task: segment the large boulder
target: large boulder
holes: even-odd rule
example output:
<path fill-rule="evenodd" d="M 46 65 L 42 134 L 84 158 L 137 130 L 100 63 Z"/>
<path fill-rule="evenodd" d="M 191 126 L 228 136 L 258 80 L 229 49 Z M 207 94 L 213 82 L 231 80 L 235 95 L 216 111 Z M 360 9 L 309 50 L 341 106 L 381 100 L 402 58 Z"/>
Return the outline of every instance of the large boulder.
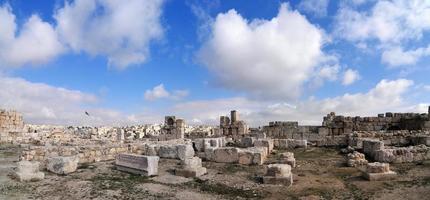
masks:
<path fill-rule="evenodd" d="M 39 171 L 39 162 L 33 161 L 35 162 L 25 161 L 21 161 L 17 163 L 17 166 L 13 175 L 16 179 L 22 182 L 27 181 L 38 181 L 44 179 L 44 173 Z"/>
<path fill-rule="evenodd" d="M 66 175 L 64 174 L 69 174 L 76 171 L 78 166 L 79 159 L 80 158 L 76 156 L 64 157 L 59 156 L 57 157 L 52 157 L 47 159 L 47 170 L 57 174 Z"/>

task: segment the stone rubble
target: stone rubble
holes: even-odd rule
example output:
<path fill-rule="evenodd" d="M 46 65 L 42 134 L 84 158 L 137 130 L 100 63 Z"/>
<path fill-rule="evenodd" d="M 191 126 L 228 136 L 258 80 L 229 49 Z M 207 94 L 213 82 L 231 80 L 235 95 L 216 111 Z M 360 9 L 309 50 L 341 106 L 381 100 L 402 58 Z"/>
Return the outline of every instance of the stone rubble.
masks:
<path fill-rule="evenodd" d="M 368 164 L 368 162 L 365 158 L 365 155 L 356 151 L 353 152 L 348 154 L 347 157 L 347 165 L 350 167 L 354 167 L 363 166 Z"/>

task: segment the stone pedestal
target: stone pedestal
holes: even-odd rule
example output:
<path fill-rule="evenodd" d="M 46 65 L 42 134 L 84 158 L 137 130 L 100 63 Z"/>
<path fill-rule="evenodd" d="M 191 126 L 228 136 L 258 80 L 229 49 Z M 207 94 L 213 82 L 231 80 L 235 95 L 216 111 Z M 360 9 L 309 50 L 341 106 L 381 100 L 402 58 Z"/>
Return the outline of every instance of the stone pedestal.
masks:
<path fill-rule="evenodd" d="M 289 186 L 292 185 L 293 181 L 293 177 L 291 171 L 291 166 L 287 164 L 272 164 L 267 166 L 266 170 L 266 174 L 263 178 L 263 183 L 266 184 L 273 184 Z"/>
<path fill-rule="evenodd" d="M 388 163 L 382 163 L 377 162 L 373 163 L 368 163 L 366 171 L 363 175 L 365 179 L 372 181 L 385 180 L 389 180 L 395 178 L 397 174 L 396 173 L 396 172 L 390 170 L 389 165 Z"/>
<path fill-rule="evenodd" d="M 180 169 L 176 169 L 175 171 L 175 175 L 179 176 L 190 177 L 198 177 L 203 175 L 207 173 L 207 169 L 204 167 L 202 167 L 202 162 L 200 158 L 198 157 L 194 157 L 192 158 L 188 158 L 182 161 L 181 162 L 182 167 Z"/>

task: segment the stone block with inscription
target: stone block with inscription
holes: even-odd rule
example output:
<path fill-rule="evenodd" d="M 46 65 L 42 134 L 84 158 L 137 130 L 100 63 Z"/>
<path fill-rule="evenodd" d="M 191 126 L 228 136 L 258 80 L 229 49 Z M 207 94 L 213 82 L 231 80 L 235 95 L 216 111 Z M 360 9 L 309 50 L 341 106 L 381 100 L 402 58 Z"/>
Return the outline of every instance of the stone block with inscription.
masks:
<path fill-rule="evenodd" d="M 148 176 L 153 176 L 158 174 L 158 167 L 159 157 L 157 156 L 147 156 L 132 154 L 119 154 L 116 158 L 115 164 L 118 170 L 127 172 L 137 174 Z"/>

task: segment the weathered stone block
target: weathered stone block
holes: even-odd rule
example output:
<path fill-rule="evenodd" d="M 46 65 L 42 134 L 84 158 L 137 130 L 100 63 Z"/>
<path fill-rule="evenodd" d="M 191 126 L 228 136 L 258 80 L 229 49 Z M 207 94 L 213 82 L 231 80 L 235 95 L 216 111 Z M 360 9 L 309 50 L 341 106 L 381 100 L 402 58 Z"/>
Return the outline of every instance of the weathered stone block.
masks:
<path fill-rule="evenodd" d="M 224 147 L 220 148 L 215 148 L 213 151 L 213 156 L 212 160 L 216 162 L 223 163 L 237 163 L 239 159 L 239 150 L 238 148 L 230 147 Z"/>
<path fill-rule="evenodd" d="M 75 171 L 76 171 L 79 161 L 79 157 L 77 156 L 63 157 L 60 156 L 56 157 L 52 157 L 47 159 L 47 170 L 57 174 L 62 174 L 62 175 L 71 173 Z"/>
<path fill-rule="evenodd" d="M 285 152 L 281 154 L 281 158 L 280 162 L 283 164 L 287 164 L 294 168 L 296 165 L 296 159 L 294 157 L 294 153 L 290 152 Z"/>
<path fill-rule="evenodd" d="M 158 174 L 158 167 L 159 157 L 157 156 L 147 156 L 131 154 L 119 154 L 116 159 L 115 164 L 118 170 L 138 174 L 149 176 L 153 176 Z"/>
<path fill-rule="evenodd" d="M 287 164 L 271 164 L 266 167 L 266 176 L 283 177 L 285 177 L 291 174 L 291 166 Z"/>
<path fill-rule="evenodd" d="M 188 158 L 192 158 L 194 156 L 194 152 L 195 153 L 193 148 L 191 144 L 184 144 L 182 145 L 178 145 L 177 147 L 177 151 L 178 157 L 180 160 L 184 160 Z"/>
<path fill-rule="evenodd" d="M 267 154 L 271 154 L 269 153 L 273 150 L 274 146 L 273 139 L 267 138 L 265 139 L 259 139 L 254 142 L 254 146 L 257 147 L 266 147 L 267 149 Z"/>
<path fill-rule="evenodd" d="M 265 147 L 248 147 L 250 148 L 242 149 L 239 152 L 239 164 L 248 165 L 256 164 L 257 165 L 262 165 L 266 159 L 267 157 L 267 148 Z"/>
<path fill-rule="evenodd" d="M 287 164 L 271 164 L 266 167 L 266 174 L 263 178 L 263 183 L 268 184 L 279 184 L 287 186 L 290 186 L 293 182 L 293 177 L 291 171 L 291 166 Z"/>
<path fill-rule="evenodd" d="M 384 180 L 388 180 L 394 178 L 397 174 L 394 172 L 390 170 L 389 165 L 388 163 L 383 163 L 375 162 L 373 163 L 368 163 L 366 171 L 363 175 L 365 178 L 371 181 Z"/>
<path fill-rule="evenodd" d="M 363 152 L 368 155 L 372 157 L 373 158 L 375 154 L 376 151 L 384 149 L 384 143 L 382 141 L 376 140 L 363 140 Z"/>

